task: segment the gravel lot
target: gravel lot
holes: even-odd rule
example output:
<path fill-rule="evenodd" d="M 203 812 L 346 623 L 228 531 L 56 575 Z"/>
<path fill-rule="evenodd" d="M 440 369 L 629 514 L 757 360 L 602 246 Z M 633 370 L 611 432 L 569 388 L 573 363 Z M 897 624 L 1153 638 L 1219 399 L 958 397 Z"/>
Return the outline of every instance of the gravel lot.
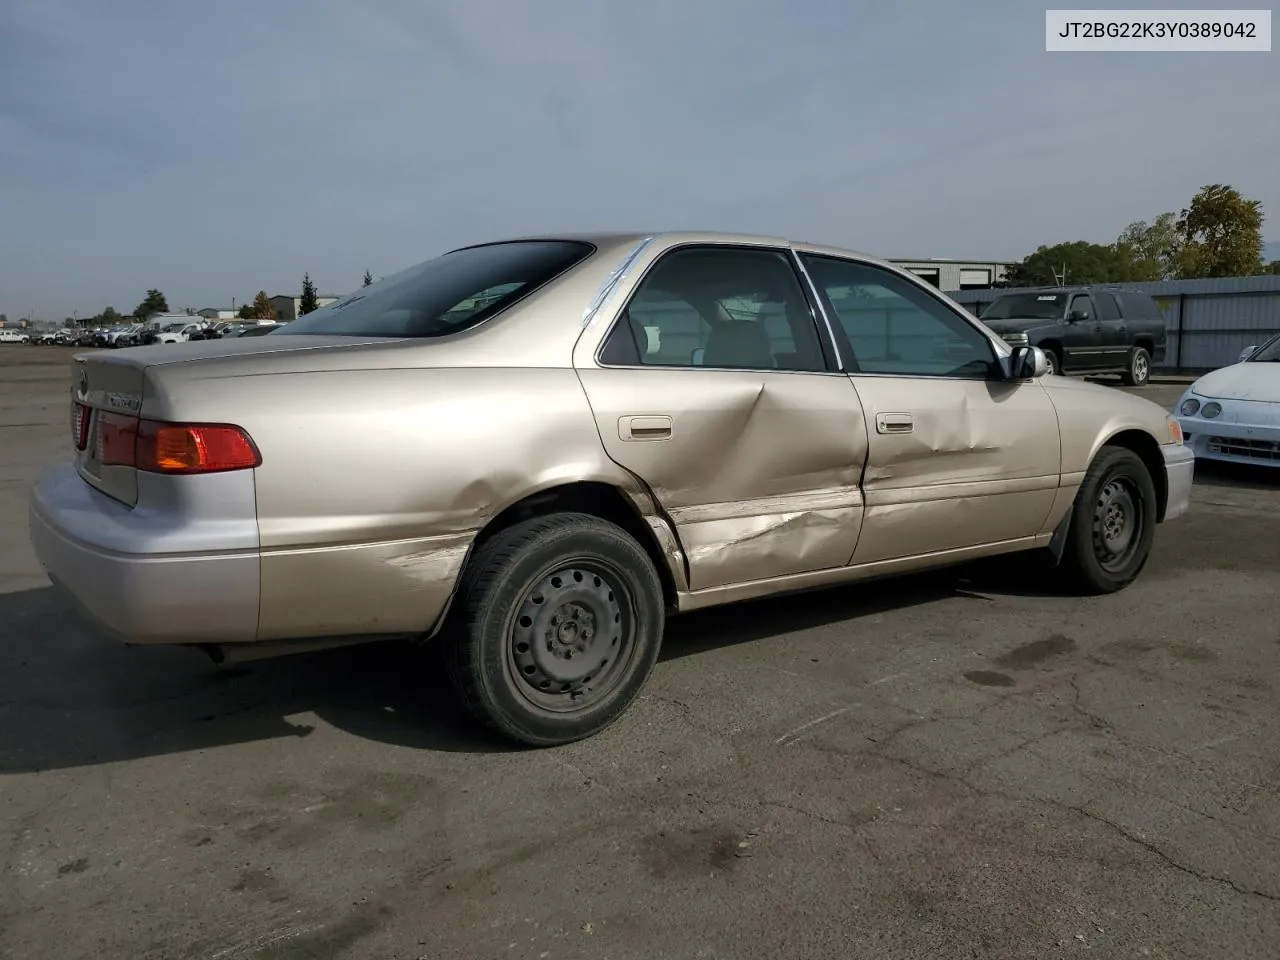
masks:
<path fill-rule="evenodd" d="M 997 568 L 972 569 L 741 606 L 677 619 L 647 695 L 606 735 L 559 751 L 511 751 L 477 734 L 454 712 L 429 656 L 371 647 L 219 670 L 195 652 L 124 648 L 99 637 L 54 597 L 26 542 L 26 491 L 41 467 L 65 455 L 68 350 L 0 345 L 0 958 L 296 960 L 307 958 L 854 958 L 1055 957 L 1276 959 L 1280 942 L 1280 477 L 1202 467 L 1190 516 L 1158 532 L 1155 555 L 1138 584 L 1118 596 L 1088 600 L 1054 595 Z M 1170 406 L 1181 388 L 1152 385 L 1144 394 Z"/>

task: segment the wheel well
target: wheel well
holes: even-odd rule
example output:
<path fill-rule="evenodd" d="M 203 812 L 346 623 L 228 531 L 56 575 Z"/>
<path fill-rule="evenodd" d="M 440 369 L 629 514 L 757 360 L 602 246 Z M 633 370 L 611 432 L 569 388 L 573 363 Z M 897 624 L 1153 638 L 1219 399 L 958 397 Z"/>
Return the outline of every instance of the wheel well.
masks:
<path fill-rule="evenodd" d="M 663 586 L 664 601 L 670 610 L 676 607 L 676 586 L 667 562 L 653 534 L 636 509 L 621 491 L 606 483 L 585 481 L 566 484 L 540 491 L 511 505 L 492 518 L 481 531 L 472 549 L 472 553 L 487 540 L 502 530 L 529 519 L 553 513 L 572 512 L 589 514 L 612 523 L 626 531 L 643 547 L 653 563 Z"/>
<path fill-rule="evenodd" d="M 1053 351 L 1060 360 L 1062 359 L 1062 350 L 1061 345 L 1058 341 L 1051 339 L 1047 339 L 1036 345 L 1045 351 Z"/>
<path fill-rule="evenodd" d="M 1109 438 L 1104 446 L 1115 446 L 1129 449 L 1141 458 L 1150 473 L 1157 496 L 1157 521 L 1162 523 L 1166 511 L 1168 491 L 1163 456 L 1158 443 L 1150 434 L 1140 430 L 1127 430 Z"/>
<path fill-rule="evenodd" d="M 1145 349 L 1150 354 L 1154 353 L 1154 339 L 1147 337 L 1140 337 L 1135 339 L 1134 346 Z"/>

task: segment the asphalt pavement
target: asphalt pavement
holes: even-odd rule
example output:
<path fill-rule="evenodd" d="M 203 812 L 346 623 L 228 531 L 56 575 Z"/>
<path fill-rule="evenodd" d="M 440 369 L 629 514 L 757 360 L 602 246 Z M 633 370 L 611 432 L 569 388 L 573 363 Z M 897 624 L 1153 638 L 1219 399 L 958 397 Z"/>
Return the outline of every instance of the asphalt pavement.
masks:
<path fill-rule="evenodd" d="M 189 650 L 125 648 L 99 636 L 52 593 L 26 542 L 26 493 L 41 467 L 67 455 L 67 350 L 0 345 L 0 956 L 8 960 L 272 960 L 550 958 L 1132 958 L 1276 960 L 1280 944 L 1280 473 L 1201 468 L 1190 515 L 1158 531 L 1154 556 L 1139 582 L 1117 596 L 1069 597 L 1003 563 L 725 608 L 675 619 L 647 694 L 603 736 L 555 751 L 512 750 L 476 732 L 451 703 L 433 655 L 375 646 L 220 669 Z M 1182 387 L 1169 383 L 1142 392 L 1169 407 Z"/>

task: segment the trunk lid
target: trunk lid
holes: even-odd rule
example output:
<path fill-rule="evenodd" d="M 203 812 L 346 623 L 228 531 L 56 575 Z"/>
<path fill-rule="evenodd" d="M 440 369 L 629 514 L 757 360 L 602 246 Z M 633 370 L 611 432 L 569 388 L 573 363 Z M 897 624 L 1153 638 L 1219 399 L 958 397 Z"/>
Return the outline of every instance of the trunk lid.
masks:
<path fill-rule="evenodd" d="M 137 470 L 131 466 L 103 465 L 104 420 L 120 417 L 136 417 L 140 411 L 145 380 L 145 366 L 120 353 L 104 353 L 76 356 L 72 372 L 71 435 L 77 471 L 84 480 L 103 493 L 131 506 L 137 502 Z"/>
<path fill-rule="evenodd" d="M 136 506 L 138 499 L 137 468 L 104 462 L 104 449 L 111 444 L 113 430 L 117 432 L 114 440 L 128 442 L 128 437 L 117 436 L 121 426 L 141 414 L 144 401 L 156 401 L 156 384 L 150 384 L 152 396 L 147 397 L 149 369 L 258 357 L 308 351 L 341 350 L 388 343 L 387 339 L 326 336 L 271 336 L 195 341 L 80 354 L 73 359 L 70 419 L 70 432 L 77 471 L 84 481 L 103 493 L 127 505 Z M 158 416 L 149 408 L 148 417 Z"/>

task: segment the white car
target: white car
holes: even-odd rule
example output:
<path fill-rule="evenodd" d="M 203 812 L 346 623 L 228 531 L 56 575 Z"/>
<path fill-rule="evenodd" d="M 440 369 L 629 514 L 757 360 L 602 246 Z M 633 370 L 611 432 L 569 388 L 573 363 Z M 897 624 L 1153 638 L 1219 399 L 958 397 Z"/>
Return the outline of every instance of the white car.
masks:
<path fill-rule="evenodd" d="M 25 344 L 30 342 L 30 335 L 21 329 L 0 329 L 0 343 L 21 343 Z"/>
<path fill-rule="evenodd" d="M 188 341 L 193 334 L 203 329 L 203 325 L 199 323 L 177 323 L 168 325 L 161 329 L 156 341 L 160 344 L 170 344 Z"/>
<path fill-rule="evenodd" d="M 1186 445 L 1193 450 L 1197 458 L 1280 467 L 1280 333 L 1258 346 L 1247 347 L 1238 363 L 1202 376 L 1184 392 L 1177 408 L 1177 417 L 1183 430 Z"/>

